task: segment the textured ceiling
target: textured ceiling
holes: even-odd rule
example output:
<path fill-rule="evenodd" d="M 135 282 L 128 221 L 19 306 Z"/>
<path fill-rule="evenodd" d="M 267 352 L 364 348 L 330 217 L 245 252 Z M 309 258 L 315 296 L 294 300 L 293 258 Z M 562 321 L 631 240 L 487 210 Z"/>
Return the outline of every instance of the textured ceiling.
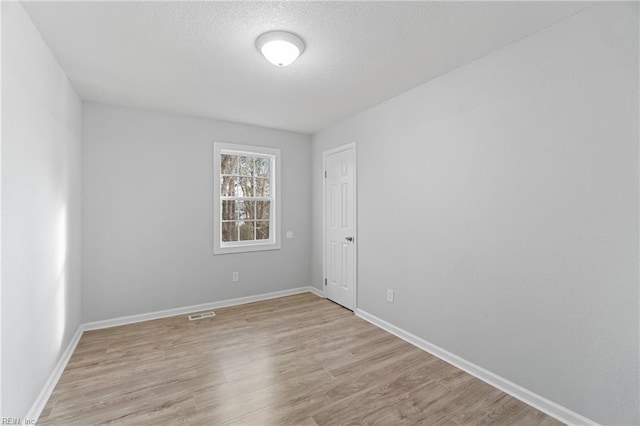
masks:
<path fill-rule="evenodd" d="M 584 9 L 589 4 L 569 2 L 166 2 L 26 2 L 24 6 L 83 99 L 111 104 L 223 119 L 308 133 L 312 133 L 449 71 Z M 255 40 L 261 33 L 282 28 L 299 34 L 306 42 L 306 51 L 292 66 L 279 68 L 268 63 L 255 48 Z"/>

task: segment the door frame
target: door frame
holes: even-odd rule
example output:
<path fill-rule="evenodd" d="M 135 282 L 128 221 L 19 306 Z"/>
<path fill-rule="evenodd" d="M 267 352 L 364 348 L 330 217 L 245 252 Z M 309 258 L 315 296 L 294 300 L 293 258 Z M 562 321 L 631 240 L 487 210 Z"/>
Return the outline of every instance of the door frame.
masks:
<path fill-rule="evenodd" d="M 329 155 L 352 149 L 354 162 L 353 191 L 354 225 L 354 242 L 353 240 L 354 254 L 353 259 L 354 283 L 352 291 L 353 293 L 353 312 L 355 313 L 358 306 L 357 294 L 358 280 L 358 247 L 359 241 L 358 228 L 357 177 L 357 143 L 356 141 L 331 149 L 323 151 L 322 162 L 322 195 L 323 199 L 322 208 L 322 245 L 323 249 L 322 256 L 323 262 L 322 266 L 323 276 L 323 281 L 322 285 L 323 295 L 326 299 L 325 289 L 326 287 L 327 273 L 326 248 L 327 228 L 326 223 L 327 219 L 326 214 L 326 180 L 325 176 L 326 170 L 326 160 Z"/>

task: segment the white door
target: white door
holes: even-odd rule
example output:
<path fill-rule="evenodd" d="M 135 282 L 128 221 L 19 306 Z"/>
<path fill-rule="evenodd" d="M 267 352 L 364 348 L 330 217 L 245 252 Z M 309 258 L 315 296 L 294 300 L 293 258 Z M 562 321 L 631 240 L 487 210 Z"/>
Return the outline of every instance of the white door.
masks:
<path fill-rule="evenodd" d="M 350 144 L 324 153 L 324 168 L 325 172 L 324 187 L 324 264 L 325 280 L 324 295 L 329 299 L 351 310 L 355 310 L 356 296 L 356 196 L 355 144 Z"/>

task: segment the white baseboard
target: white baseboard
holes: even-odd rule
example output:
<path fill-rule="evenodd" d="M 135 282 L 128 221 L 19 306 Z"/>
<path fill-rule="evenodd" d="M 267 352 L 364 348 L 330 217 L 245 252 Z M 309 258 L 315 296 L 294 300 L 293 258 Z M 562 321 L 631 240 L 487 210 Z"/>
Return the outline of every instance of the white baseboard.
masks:
<path fill-rule="evenodd" d="M 435 345 L 360 309 L 356 309 L 356 315 L 378 327 L 441 359 L 512 396 L 566 424 L 573 425 L 597 425 L 599 424 L 556 403 L 530 391 L 508 380 L 470 362 Z"/>
<path fill-rule="evenodd" d="M 314 292 L 311 286 L 297 288 L 279 291 L 257 295 L 237 298 L 214 302 L 164 310 L 141 314 L 85 323 L 84 330 L 94 330 L 135 323 L 202 311 L 244 304 L 271 299 L 308 292 Z"/>
<path fill-rule="evenodd" d="M 317 288 L 313 286 L 309 286 L 308 289 L 308 291 L 318 296 L 319 297 L 324 298 L 324 294 L 322 290 L 318 289 Z"/>
<path fill-rule="evenodd" d="M 37 420 L 50 397 L 59 379 L 67 365 L 83 333 L 83 326 L 81 323 L 62 355 L 59 359 L 37 398 L 25 417 L 25 418 L 30 419 Z"/>

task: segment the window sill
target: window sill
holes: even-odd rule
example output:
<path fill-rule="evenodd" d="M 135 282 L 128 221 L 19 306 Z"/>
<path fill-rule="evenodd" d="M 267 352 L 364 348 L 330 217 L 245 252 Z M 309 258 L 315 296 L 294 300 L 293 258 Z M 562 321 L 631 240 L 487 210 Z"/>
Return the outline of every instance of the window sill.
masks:
<path fill-rule="evenodd" d="M 242 245 L 226 247 L 215 247 L 213 251 L 213 255 L 219 255 L 240 253 L 255 252 L 264 251 L 277 250 L 281 249 L 281 245 L 278 241 L 278 243 L 260 244 L 254 244 Z"/>

